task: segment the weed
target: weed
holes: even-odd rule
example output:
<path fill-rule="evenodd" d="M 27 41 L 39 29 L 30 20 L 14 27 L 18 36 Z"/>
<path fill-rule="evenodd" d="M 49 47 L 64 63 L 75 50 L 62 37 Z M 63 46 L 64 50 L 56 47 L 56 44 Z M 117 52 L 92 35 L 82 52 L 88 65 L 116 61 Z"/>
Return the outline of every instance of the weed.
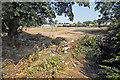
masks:
<path fill-rule="evenodd" d="M 32 69 L 31 71 L 29 70 L 28 69 L 26 73 L 29 74 L 33 74 L 34 72 Z"/>
<path fill-rule="evenodd" d="M 99 35 L 98 35 L 95 37 L 90 37 L 86 35 L 85 37 L 78 39 L 77 43 L 78 47 L 78 50 L 73 51 L 76 53 L 77 53 L 77 54 L 74 54 L 76 57 L 78 53 L 79 51 L 80 50 L 82 51 L 82 55 L 84 53 L 87 53 L 85 54 L 89 56 L 86 56 L 86 59 L 90 59 L 91 61 L 98 62 L 98 56 L 101 52 L 99 48 L 100 43 L 101 39 Z M 78 57 L 80 55 L 79 53 Z M 93 59 L 93 57 L 94 57 L 94 58 Z"/>

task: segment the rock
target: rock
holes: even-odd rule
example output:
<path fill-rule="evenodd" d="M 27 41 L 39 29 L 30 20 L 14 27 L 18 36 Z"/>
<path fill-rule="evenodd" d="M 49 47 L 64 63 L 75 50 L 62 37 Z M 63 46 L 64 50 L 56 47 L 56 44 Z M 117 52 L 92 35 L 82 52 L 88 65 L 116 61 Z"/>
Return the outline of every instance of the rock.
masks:
<path fill-rule="evenodd" d="M 73 64 L 74 67 L 76 67 L 76 64 Z"/>
<path fill-rule="evenodd" d="M 74 41 L 75 40 L 70 41 L 73 43 Z"/>

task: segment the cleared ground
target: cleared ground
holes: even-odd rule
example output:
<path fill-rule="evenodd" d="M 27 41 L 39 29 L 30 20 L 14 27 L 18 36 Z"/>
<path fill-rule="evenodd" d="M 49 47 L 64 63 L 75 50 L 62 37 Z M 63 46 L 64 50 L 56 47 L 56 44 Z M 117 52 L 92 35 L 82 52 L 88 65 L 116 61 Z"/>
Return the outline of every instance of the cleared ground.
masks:
<path fill-rule="evenodd" d="M 105 32 L 104 30 L 108 29 L 106 28 L 108 27 L 97 28 L 99 27 L 57 27 L 51 28 L 53 27 L 49 28 L 41 28 L 35 27 L 37 28 L 24 28 L 24 31 L 31 34 L 41 34 L 45 36 L 47 36 L 53 38 L 62 37 L 68 39 L 74 39 L 75 40 L 86 35 L 93 36 L 98 35 L 102 35 L 103 36 Z"/>

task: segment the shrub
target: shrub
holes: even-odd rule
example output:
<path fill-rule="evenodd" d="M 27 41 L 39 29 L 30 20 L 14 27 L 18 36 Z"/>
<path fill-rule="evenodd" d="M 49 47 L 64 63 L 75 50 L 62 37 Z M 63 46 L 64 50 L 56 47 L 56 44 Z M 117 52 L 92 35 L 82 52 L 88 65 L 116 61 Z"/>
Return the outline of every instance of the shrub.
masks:
<path fill-rule="evenodd" d="M 101 75 L 103 77 L 109 78 L 116 79 L 120 78 L 120 64 L 119 66 L 120 58 L 120 23 L 118 26 L 114 26 L 109 28 L 108 31 L 108 32 L 105 37 L 106 38 L 102 39 L 101 38 L 100 36 L 92 37 L 90 38 L 89 36 L 85 36 L 85 37 L 79 39 L 77 42 L 79 50 L 82 50 L 85 54 L 86 52 L 88 56 L 86 56 L 86 59 L 93 61 L 97 63 L 98 63 L 99 67 L 99 75 Z"/>
<path fill-rule="evenodd" d="M 90 56 L 86 56 L 86 59 L 88 59 L 97 63 L 99 62 L 98 58 L 101 52 L 99 47 L 101 40 L 100 42 L 101 38 L 98 34 L 96 37 L 92 37 L 86 36 L 82 38 L 80 38 L 77 42 L 79 50 L 84 51 L 82 52 L 87 53 L 85 54 Z"/>
<path fill-rule="evenodd" d="M 118 26 L 110 27 L 108 30 L 108 34 L 107 34 L 105 39 L 104 44 L 108 44 L 109 45 L 104 45 L 100 48 L 102 48 L 102 53 L 101 58 L 102 56 L 102 62 L 100 64 L 100 71 L 99 69 L 100 74 L 107 76 L 105 77 L 107 78 L 111 78 L 115 79 L 120 78 L 120 74 L 119 76 L 120 72 L 120 64 L 119 66 L 120 58 L 120 23 Z"/>

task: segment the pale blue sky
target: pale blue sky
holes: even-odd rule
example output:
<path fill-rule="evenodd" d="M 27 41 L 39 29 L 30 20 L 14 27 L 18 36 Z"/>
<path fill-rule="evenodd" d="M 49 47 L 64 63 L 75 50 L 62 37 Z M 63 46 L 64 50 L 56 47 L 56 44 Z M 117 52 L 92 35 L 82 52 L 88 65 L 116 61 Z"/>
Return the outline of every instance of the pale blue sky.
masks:
<path fill-rule="evenodd" d="M 72 23 L 80 21 L 81 22 L 88 21 L 88 20 L 92 21 L 96 19 L 99 19 L 98 14 L 99 16 L 99 12 L 94 10 L 95 4 L 94 2 L 90 2 L 90 8 L 81 6 L 77 5 L 79 4 L 74 4 L 72 8 L 73 10 L 74 15 L 74 19 L 73 22 L 70 21 L 68 17 L 60 16 L 56 16 L 56 19 L 54 19 L 59 21 L 57 22 L 60 22 L 65 23 L 63 22 L 68 23 L 66 22 L 71 23 Z"/>

